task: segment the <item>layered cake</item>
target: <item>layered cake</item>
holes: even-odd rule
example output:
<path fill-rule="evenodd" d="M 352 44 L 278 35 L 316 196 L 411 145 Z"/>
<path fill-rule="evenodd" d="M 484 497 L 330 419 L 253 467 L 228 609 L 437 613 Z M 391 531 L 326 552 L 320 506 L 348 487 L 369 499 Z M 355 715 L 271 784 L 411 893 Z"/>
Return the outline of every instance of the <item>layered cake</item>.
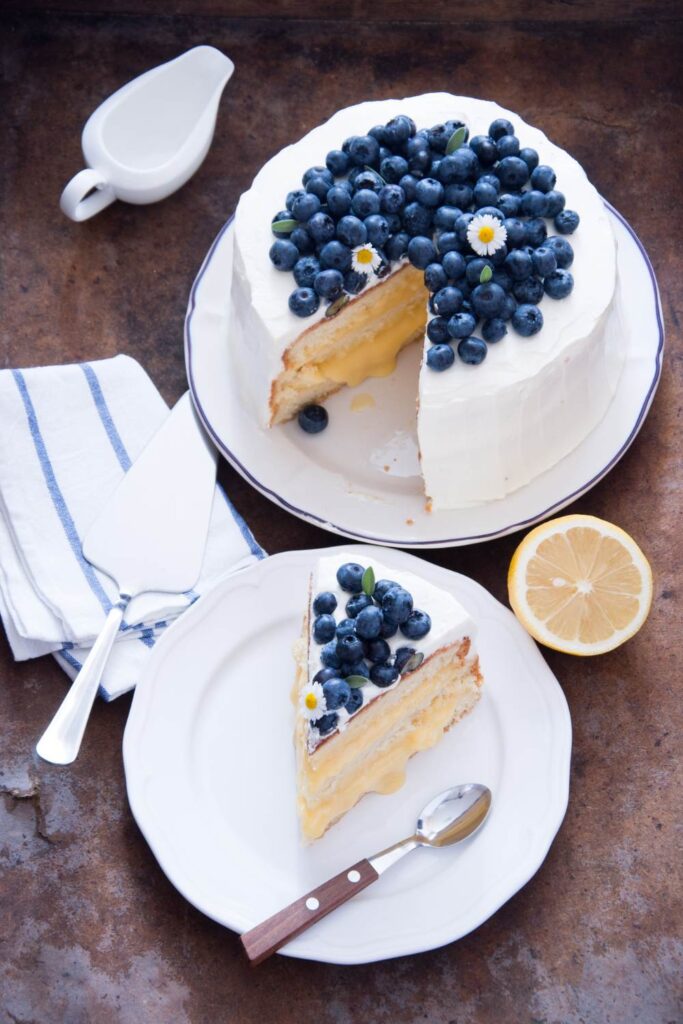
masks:
<path fill-rule="evenodd" d="M 298 810 L 303 838 L 313 841 L 369 792 L 389 794 L 402 786 L 409 757 L 435 745 L 447 729 L 476 705 L 483 681 L 474 644 L 475 626 L 468 614 L 452 595 L 411 572 L 389 570 L 376 561 L 362 565 L 353 560 L 353 551 L 321 557 L 310 579 L 309 597 L 302 634 L 295 647 L 296 674 L 294 688 Z"/>
<path fill-rule="evenodd" d="M 269 161 L 240 200 L 235 215 L 232 310 L 240 325 L 232 341 L 243 390 L 264 428 L 273 427 L 295 416 L 310 433 L 325 427 L 327 414 L 319 403 L 339 388 L 393 372 L 399 350 L 414 341 L 424 346 L 421 368 L 415 383 L 417 434 L 425 493 L 434 508 L 466 507 L 501 498 L 533 480 L 577 446 L 602 419 L 615 391 L 623 357 L 614 332 L 606 329 L 614 299 L 616 274 L 615 242 L 605 206 L 578 162 L 516 115 L 490 102 L 442 93 L 360 104 L 341 111 Z"/>

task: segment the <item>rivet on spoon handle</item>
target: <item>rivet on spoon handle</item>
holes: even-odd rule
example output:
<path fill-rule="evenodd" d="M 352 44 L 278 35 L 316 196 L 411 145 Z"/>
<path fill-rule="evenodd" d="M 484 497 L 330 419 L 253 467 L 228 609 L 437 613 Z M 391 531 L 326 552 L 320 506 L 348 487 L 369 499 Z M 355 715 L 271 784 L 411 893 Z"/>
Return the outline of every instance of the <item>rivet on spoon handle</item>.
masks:
<path fill-rule="evenodd" d="M 350 899 L 377 879 L 380 875 L 365 858 L 337 875 L 242 935 L 241 940 L 248 957 L 254 966 L 260 963 L 313 924 Z"/>

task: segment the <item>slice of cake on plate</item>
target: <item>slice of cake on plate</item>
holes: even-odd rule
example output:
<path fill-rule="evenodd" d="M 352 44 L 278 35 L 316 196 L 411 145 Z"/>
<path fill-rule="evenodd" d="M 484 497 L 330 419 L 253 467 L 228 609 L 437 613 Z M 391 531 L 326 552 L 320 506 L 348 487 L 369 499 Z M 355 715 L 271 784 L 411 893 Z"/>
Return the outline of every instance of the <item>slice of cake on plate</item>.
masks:
<path fill-rule="evenodd" d="M 451 594 L 411 572 L 390 570 L 374 560 L 359 565 L 352 550 L 320 558 L 312 574 L 302 636 L 295 646 L 296 674 L 293 696 L 296 706 L 295 739 L 299 819 L 305 840 L 318 838 L 368 792 L 391 793 L 403 786 L 407 761 L 412 755 L 435 745 L 447 729 L 476 705 L 483 680 L 474 643 L 475 625 L 465 610 Z"/>

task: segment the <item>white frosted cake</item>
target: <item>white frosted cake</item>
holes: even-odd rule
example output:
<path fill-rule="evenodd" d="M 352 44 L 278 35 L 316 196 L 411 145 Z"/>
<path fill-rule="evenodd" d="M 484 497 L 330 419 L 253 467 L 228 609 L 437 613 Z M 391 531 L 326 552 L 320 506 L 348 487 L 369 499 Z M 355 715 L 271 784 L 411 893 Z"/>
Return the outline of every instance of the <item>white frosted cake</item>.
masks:
<path fill-rule="evenodd" d="M 302 834 L 308 841 L 319 837 L 367 792 L 392 793 L 404 783 L 407 762 L 412 755 L 436 744 L 446 731 L 478 702 L 482 680 L 474 643 L 475 625 L 460 603 L 449 593 L 413 573 L 387 569 L 376 561 L 357 563 L 352 550 L 320 558 L 312 574 L 302 636 L 295 646 L 296 674 L 294 688 L 298 805 Z"/>
<path fill-rule="evenodd" d="M 615 391 L 622 360 L 610 345 L 606 324 L 615 295 L 616 263 L 615 242 L 605 206 L 578 162 L 515 114 L 487 101 L 439 93 L 403 99 L 364 103 L 342 110 L 295 144 L 282 150 L 264 166 L 237 206 L 234 234 L 235 260 L 231 306 L 242 327 L 235 335 L 235 356 L 244 391 L 263 427 L 272 427 L 345 385 L 356 386 L 366 377 L 391 373 L 399 350 L 414 340 L 425 346 L 419 379 L 415 381 L 417 430 L 425 494 L 435 508 L 463 507 L 500 499 L 537 477 L 577 446 L 603 418 Z M 571 230 L 572 256 L 559 263 L 554 277 L 573 278 L 571 293 L 553 297 L 546 277 L 530 281 L 528 293 L 505 279 L 506 264 L 492 256 L 494 286 L 500 281 L 524 303 L 539 287 L 542 328 L 528 337 L 516 332 L 516 317 L 507 306 L 507 324 L 484 323 L 486 345 L 477 327 L 475 340 L 446 338 L 455 353 L 444 352 L 448 367 L 440 373 L 427 361 L 434 338 L 425 335 L 426 322 L 437 313 L 418 258 L 416 270 L 405 254 L 383 261 L 378 274 L 368 266 L 364 288 L 331 304 L 314 296 L 309 313 L 294 313 L 289 303 L 297 282 L 268 258 L 275 238 L 270 224 L 289 191 L 299 189 L 306 169 L 323 165 L 329 151 L 340 151 L 345 141 L 399 116 L 408 115 L 419 130 L 449 122 L 465 125 L 470 137 L 487 136 L 491 124 L 501 118 L 509 123 L 525 152 L 535 151 L 542 167 L 552 168 L 568 210 L 576 211 L 578 227 L 546 217 L 541 236 Z M 505 188 L 505 210 L 512 210 L 535 184 L 531 169 L 531 183 Z M 447 284 L 460 286 L 462 309 L 472 313 L 474 283 L 465 277 Z M 432 223 L 421 233 L 432 239 L 441 261 L 444 230 Z M 468 247 L 461 234 L 457 248 L 469 265 L 480 250 Z M 438 158 L 419 178 L 440 173 Z M 441 204 L 453 207 L 447 184 Z M 479 216 L 476 202 L 471 204 L 466 217 Z M 394 214 L 392 230 L 402 231 Z M 314 246 L 317 259 L 323 243 Z M 528 257 L 537 259 L 527 243 Z M 499 162 L 489 170 L 499 174 Z"/>

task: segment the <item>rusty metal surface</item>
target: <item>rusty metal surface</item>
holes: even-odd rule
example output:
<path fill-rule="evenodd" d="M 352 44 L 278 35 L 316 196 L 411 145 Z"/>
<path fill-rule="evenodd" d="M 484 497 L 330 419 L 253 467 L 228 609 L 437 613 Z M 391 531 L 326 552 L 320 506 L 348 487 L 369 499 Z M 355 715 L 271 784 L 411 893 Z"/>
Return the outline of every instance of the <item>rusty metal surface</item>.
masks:
<path fill-rule="evenodd" d="M 120 744 L 130 698 L 96 707 L 79 761 L 67 770 L 37 763 L 32 746 L 63 695 L 66 679 L 51 658 L 15 665 L 0 637 L 0 1021 L 42 1024 L 273 1022 L 277 1024 L 418 1024 L 570 1024 L 673 1024 L 682 1020 L 680 824 L 681 532 L 681 210 L 681 22 L 646 19 L 631 23 L 391 24 L 178 17 L 13 13 L 0 22 L 4 92 L 2 108 L 2 280 L 1 365 L 13 367 L 97 358 L 127 351 L 143 364 L 170 403 L 185 389 L 181 326 L 189 287 L 212 238 L 264 159 L 342 106 L 367 98 L 441 89 L 493 98 L 519 112 L 580 159 L 598 188 L 629 219 L 651 254 L 660 284 L 669 339 L 664 374 L 652 412 L 634 446 L 611 475 L 573 507 L 615 521 L 634 535 L 651 559 L 656 579 L 653 613 L 640 635 L 620 650 L 591 661 L 545 652 L 570 704 L 575 732 L 571 798 L 567 818 L 541 870 L 520 893 L 474 934 L 439 951 L 379 964 L 347 969 L 277 958 L 255 971 L 246 966 L 236 936 L 202 916 L 179 896 L 157 866 L 127 808 Z M 201 170 L 180 192 L 154 207 L 115 205 L 87 224 L 73 225 L 58 212 L 59 190 L 81 165 L 80 126 L 101 99 L 133 76 L 198 42 L 211 42 L 232 56 L 238 68 L 222 102 L 214 144 Z M 271 552 L 337 542 L 271 505 L 224 464 L 221 479 L 263 545 Z M 428 559 L 471 575 L 504 601 L 506 568 L 519 536 L 481 546 L 427 554 Z"/>

